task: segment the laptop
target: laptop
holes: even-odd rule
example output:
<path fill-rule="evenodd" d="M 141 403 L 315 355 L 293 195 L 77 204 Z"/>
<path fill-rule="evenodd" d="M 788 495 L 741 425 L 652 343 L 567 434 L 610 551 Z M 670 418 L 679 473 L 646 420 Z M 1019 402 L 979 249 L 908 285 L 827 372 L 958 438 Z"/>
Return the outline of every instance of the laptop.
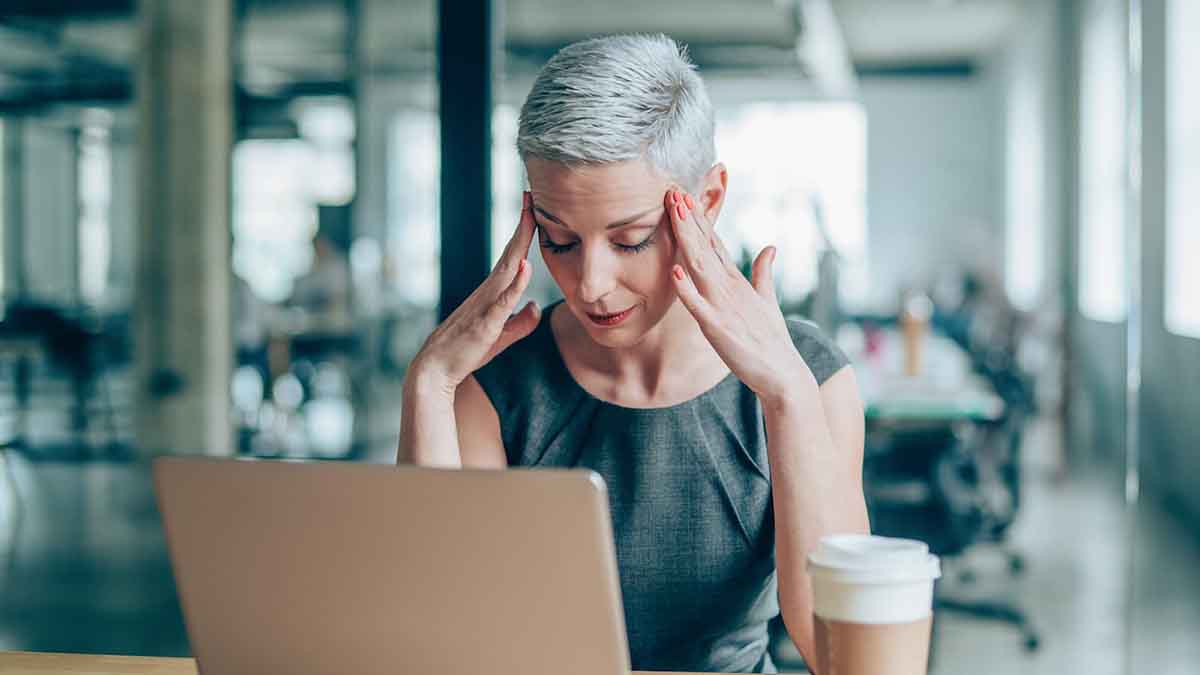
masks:
<path fill-rule="evenodd" d="M 631 671 L 606 490 L 602 478 L 588 470 L 450 470 L 382 465 L 199 458 L 159 458 L 153 464 L 155 488 L 191 647 L 201 674 L 358 674 L 619 675 Z"/>

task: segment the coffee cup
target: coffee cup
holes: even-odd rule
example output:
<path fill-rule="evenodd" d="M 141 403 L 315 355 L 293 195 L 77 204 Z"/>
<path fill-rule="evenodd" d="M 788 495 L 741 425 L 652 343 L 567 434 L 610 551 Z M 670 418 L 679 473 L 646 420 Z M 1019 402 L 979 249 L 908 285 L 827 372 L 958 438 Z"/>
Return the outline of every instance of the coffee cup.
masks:
<path fill-rule="evenodd" d="M 923 675 L 927 672 L 932 620 L 933 581 L 941 576 L 938 557 L 930 554 L 927 545 L 919 541 L 858 534 L 840 534 L 822 538 L 817 549 L 808 557 L 808 569 L 813 588 L 813 608 L 816 644 L 815 675 Z"/>

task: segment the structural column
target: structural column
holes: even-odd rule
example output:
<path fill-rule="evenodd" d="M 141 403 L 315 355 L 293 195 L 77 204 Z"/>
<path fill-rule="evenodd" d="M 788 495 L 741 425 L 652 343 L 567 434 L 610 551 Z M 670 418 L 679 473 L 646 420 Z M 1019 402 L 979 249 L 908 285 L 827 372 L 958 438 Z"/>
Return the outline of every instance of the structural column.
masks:
<path fill-rule="evenodd" d="M 440 210 L 441 232 L 439 321 L 447 316 L 473 292 L 490 271 L 491 245 L 491 160 L 493 83 L 497 62 L 495 55 L 502 38 L 500 30 L 503 7 L 501 0 L 440 0 L 438 22 L 438 58 L 441 164 Z"/>
<path fill-rule="evenodd" d="M 233 127 L 231 1 L 139 0 L 141 55 L 138 74 L 139 244 L 135 304 L 137 374 L 139 391 L 137 445 L 146 454 L 175 453 L 229 454 L 233 449 L 229 389 L 232 368 L 231 307 L 231 152 Z"/>

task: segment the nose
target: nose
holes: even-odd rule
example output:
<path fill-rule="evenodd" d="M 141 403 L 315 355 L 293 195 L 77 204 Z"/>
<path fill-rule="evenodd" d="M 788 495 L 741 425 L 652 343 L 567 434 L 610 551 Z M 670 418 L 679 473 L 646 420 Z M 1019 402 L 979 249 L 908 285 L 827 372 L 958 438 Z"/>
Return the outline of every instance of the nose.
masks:
<path fill-rule="evenodd" d="M 579 300 L 586 304 L 594 304 L 610 293 L 616 284 L 614 255 L 601 246 L 593 246 L 590 251 L 582 251 L 581 256 L 581 264 L 579 290 Z"/>

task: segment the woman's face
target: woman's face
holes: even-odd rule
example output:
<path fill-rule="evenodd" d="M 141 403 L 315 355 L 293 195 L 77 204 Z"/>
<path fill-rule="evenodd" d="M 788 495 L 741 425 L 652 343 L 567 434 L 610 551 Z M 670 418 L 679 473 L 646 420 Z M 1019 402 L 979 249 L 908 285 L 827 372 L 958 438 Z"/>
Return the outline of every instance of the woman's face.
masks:
<path fill-rule="evenodd" d="M 563 293 L 566 305 L 597 343 L 611 347 L 634 345 L 660 321 L 678 298 L 669 276 L 676 255 L 669 217 L 664 207 L 665 193 L 674 183 L 654 172 L 646 161 L 639 160 L 601 166 L 569 168 L 560 163 L 532 158 L 525 162 L 531 187 L 538 240 L 546 266 Z M 616 325 L 598 320 L 601 316 L 627 313 Z"/>

